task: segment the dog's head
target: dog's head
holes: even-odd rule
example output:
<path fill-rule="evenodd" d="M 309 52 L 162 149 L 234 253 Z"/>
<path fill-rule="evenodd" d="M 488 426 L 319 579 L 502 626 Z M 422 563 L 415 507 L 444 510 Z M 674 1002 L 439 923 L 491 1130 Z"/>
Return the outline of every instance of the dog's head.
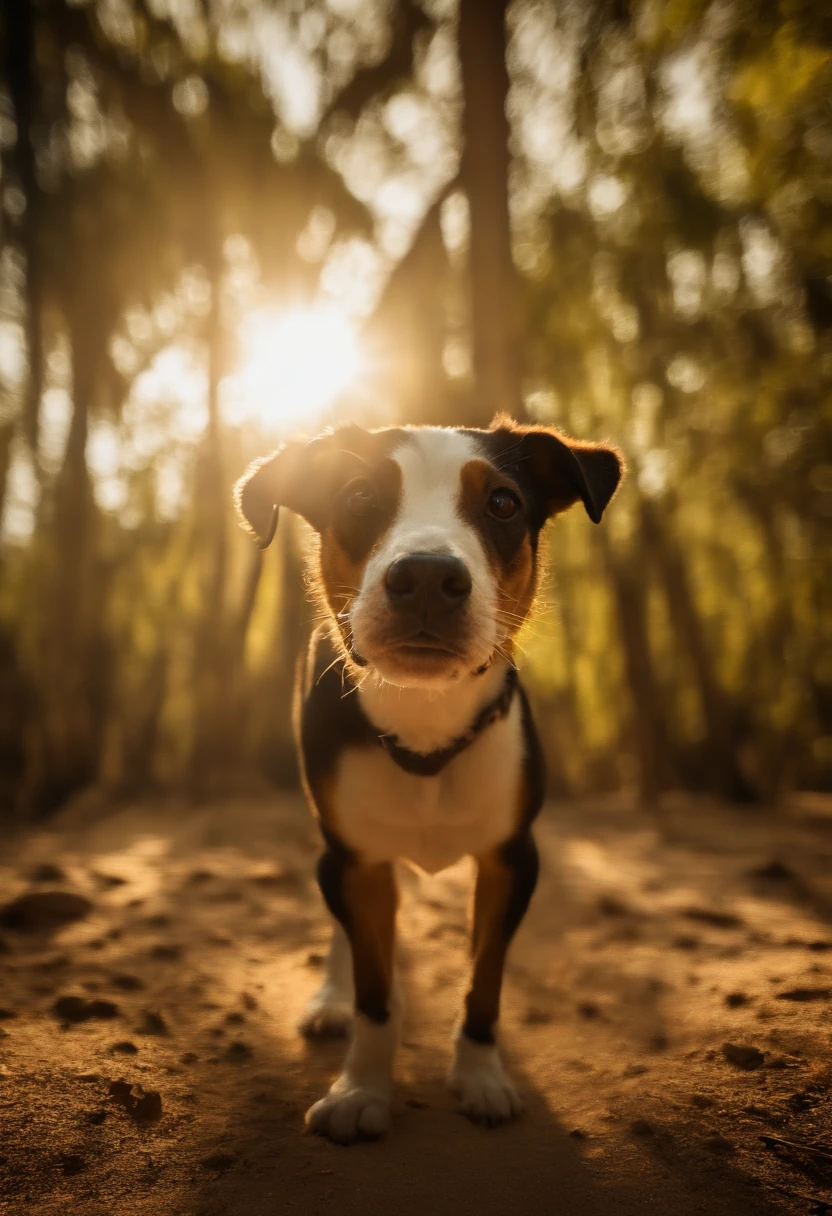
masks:
<path fill-rule="evenodd" d="M 580 501 L 596 524 L 615 492 L 623 469 L 620 455 L 613 447 L 573 441 L 552 428 L 519 425 L 499 417 L 489 430 L 437 428 L 392 428 L 369 432 L 351 424 L 306 442 L 294 441 L 249 468 L 236 487 L 235 500 L 245 526 L 265 548 L 273 537 L 279 505 L 303 515 L 320 536 L 317 578 L 322 595 L 337 622 L 348 653 L 358 665 L 372 665 L 386 681 L 403 686 L 439 687 L 484 665 L 509 642 L 529 612 L 536 593 L 538 536 L 547 519 Z"/>

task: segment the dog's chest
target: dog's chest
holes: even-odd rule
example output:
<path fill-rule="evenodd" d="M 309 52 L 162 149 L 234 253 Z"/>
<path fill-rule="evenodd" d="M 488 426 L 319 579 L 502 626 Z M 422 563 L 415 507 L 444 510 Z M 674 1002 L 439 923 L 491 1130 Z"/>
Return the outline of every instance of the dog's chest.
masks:
<path fill-rule="evenodd" d="M 481 855 L 511 837 L 518 821 L 524 749 L 519 702 L 515 700 L 506 718 L 492 725 L 434 778 L 405 773 L 382 749 L 345 748 L 340 757 L 336 775 L 333 809 L 339 835 L 368 861 L 405 859 L 429 873 L 436 873 L 466 855 Z"/>

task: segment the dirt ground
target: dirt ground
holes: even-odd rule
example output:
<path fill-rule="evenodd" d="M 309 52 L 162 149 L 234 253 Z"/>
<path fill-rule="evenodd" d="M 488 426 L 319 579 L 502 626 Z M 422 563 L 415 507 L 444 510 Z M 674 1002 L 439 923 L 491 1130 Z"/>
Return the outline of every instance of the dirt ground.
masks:
<path fill-rule="evenodd" d="M 385 1141 L 342 1148 L 303 1132 L 303 1114 L 336 1074 L 344 1045 L 306 1043 L 294 1030 L 304 1003 L 319 981 L 327 927 L 313 875 L 317 834 L 299 797 L 193 806 L 76 806 L 37 834 L 0 844 L 0 1213 L 87 1216 L 259 1216 L 266 1213 L 460 1216 L 502 1214 L 737 1216 L 832 1211 L 832 926 L 832 802 L 806 797 L 776 811 L 742 811 L 681 798 L 665 806 L 665 835 L 623 799 L 548 805 L 536 832 L 542 858 L 542 882 L 510 958 L 504 1000 L 503 1045 L 528 1107 L 519 1123 L 491 1131 L 467 1123 L 444 1088 L 451 1031 L 467 977 L 465 923 L 470 874 L 464 865 L 433 879 L 402 875 L 402 970 L 408 1002 L 393 1131 Z"/>

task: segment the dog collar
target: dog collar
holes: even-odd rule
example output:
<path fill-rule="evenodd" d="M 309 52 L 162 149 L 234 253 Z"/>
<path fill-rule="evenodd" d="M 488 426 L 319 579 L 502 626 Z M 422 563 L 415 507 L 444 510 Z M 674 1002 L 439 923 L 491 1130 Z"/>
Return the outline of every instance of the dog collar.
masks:
<path fill-rule="evenodd" d="M 471 745 L 484 730 L 507 715 L 517 686 L 517 669 L 510 665 L 500 693 L 478 713 L 467 732 L 458 737 L 445 747 L 428 753 L 419 753 L 401 745 L 395 735 L 377 735 L 378 742 L 397 765 L 410 774 L 422 776 L 436 776 L 452 760 Z"/>

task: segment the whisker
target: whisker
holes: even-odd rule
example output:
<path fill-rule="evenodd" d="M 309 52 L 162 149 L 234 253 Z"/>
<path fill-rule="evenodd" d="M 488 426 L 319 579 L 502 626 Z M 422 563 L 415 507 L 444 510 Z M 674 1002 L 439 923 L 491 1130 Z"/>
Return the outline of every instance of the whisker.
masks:
<path fill-rule="evenodd" d="M 341 661 L 341 656 L 337 656 L 324 670 L 321 674 L 316 681 L 316 687 L 328 672 L 334 667 Z"/>
<path fill-rule="evenodd" d="M 358 691 L 369 676 L 369 671 L 361 680 L 354 682 L 352 688 L 343 693 L 343 680 L 342 683 L 342 693 L 341 700 L 345 699 L 349 695 Z"/>

